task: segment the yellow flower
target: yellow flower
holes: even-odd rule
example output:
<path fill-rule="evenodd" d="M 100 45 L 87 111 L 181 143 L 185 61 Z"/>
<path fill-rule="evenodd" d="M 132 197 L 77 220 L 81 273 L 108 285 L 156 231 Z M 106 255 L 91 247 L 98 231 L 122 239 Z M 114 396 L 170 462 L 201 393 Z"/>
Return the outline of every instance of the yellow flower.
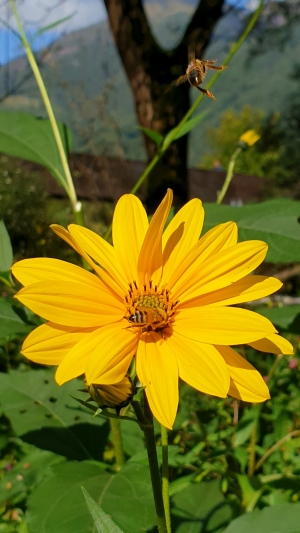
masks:
<path fill-rule="evenodd" d="M 240 136 L 239 141 L 241 143 L 244 145 L 247 145 L 247 147 L 250 147 L 256 143 L 261 137 L 255 130 L 251 129 L 250 129 Z"/>
<path fill-rule="evenodd" d="M 264 260 L 268 246 L 263 242 L 256 240 L 237 243 L 237 225 L 233 222 L 223 223 L 212 229 L 199 239 L 205 212 L 199 199 L 189 201 L 164 228 L 172 203 L 172 191 L 169 190 L 149 223 L 145 209 L 137 197 L 129 194 L 121 197 L 116 207 L 113 220 L 113 246 L 89 229 L 73 224 L 67 230 L 54 224 L 53 230 L 79 253 L 94 268 L 95 274 L 63 261 L 44 258 L 22 260 L 13 266 L 13 273 L 24 286 L 16 296 L 20 301 L 49 322 L 39 327 L 28 336 L 23 345 L 22 353 L 31 360 L 42 364 L 57 365 L 56 380 L 60 384 L 85 373 L 87 384 L 111 385 L 120 382 L 127 373 L 131 361 L 135 356 L 137 376 L 144 387 L 152 412 L 160 423 L 171 429 L 175 418 L 178 404 L 178 377 L 200 391 L 220 397 L 232 396 L 251 402 L 261 402 L 269 398 L 268 388 L 259 373 L 229 345 L 249 344 L 262 351 L 276 353 L 292 353 L 293 349 L 289 342 L 279 336 L 270 321 L 257 313 L 233 305 L 260 298 L 272 293 L 280 288 L 281 282 L 274 278 L 249 274 Z"/>

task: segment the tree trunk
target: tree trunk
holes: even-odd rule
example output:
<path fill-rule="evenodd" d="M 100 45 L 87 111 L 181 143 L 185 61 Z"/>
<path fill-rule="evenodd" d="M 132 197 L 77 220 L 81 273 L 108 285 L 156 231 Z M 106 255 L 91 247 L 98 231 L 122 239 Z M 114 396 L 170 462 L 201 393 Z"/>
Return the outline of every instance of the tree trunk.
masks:
<path fill-rule="evenodd" d="M 210 39 L 214 26 L 222 15 L 222 8 L 224 0 L 201 0 L 191 20 L 179 45 L 173 51 L 164 51 L 155 40 L 151 32 L 141 0 L 104 0 L 108 14 L 110 26 L 132 90 L 138 119 L 141 126 L 152 129 L 164 135 L 171 129 L 178 124 L 189 108 L 189 85 L 185 84 L 168 90 L 172 81 L 185 72 L 187 65 L 188 44 L 194 44 L 197 58 L 201 58 L 204 50 Z M 148 182 L 148 206 L 156 207 L 168 188 L 172 188 L 174 192 L 175 204 L 180 205 L 186 202 L 188 196 L 187 177 L 187 136 L 184 136 L 170 146 L 158 165 L 153 169 Z M 154 157 L 156 151 L 156 147 L 153 141 L 144 134 L 144 139 L 149 161 Z"/>

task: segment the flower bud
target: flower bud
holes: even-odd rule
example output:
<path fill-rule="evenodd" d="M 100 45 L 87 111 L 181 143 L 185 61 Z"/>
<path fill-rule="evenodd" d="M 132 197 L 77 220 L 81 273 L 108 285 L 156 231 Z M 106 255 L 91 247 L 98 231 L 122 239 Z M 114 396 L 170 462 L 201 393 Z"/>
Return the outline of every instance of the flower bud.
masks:
<path fill-rule="evenodd" d="M 92 399 L 102 408 L 108 407 L 110 408 L 114 408 L 118 410 L 125 406 L 129 404 L 135 392 L 135 387 L 131 380 L 129 376 L 126 375 L 118 384 L 107 385 L 95 384 L 87 385 L 87 389 Z"/>

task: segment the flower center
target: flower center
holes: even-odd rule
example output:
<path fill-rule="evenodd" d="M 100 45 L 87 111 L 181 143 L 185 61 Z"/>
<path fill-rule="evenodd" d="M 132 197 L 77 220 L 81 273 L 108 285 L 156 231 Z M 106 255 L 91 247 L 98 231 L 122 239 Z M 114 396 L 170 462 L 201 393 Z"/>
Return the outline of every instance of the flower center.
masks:
<path fill-rule="evenodd" d="M 168 325 L 174 313 L 177 302 L 170 302 L 169 292 L 164 286 L 161 290 L 156 286 L 153 287 L 151 280 L 148 285 L 138 286 L 136 282 L 130 283 L 128 292 L 125 296 L 125 304 L 127 309 L 127 313 L 126 317 L 132 327 L 139 327 L 143 331 L 153 331 L 160 330 Z"/>

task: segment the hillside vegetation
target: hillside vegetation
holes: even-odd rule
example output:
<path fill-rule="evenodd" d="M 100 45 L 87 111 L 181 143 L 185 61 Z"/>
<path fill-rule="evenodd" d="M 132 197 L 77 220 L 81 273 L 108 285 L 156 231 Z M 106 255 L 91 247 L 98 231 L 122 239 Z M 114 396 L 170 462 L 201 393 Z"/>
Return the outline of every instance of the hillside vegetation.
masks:
<path fill-rule="evenodd" d="M 145 155 L 141 135 L 138 129 L 130 88 L 121 63 L 111 38 L 107 23 L 103 22 L 61 37 L 45 56 L 42 71 L 48 89 L 58 118 L 68 123 L 75 135 L 75 150 L 124 157 L 131 159 L 144 159 Z M 283 111 L 296 87 L 289 76 L 296 58 L 300 56 L 300 37 L 299 24 L 295 24 L 289 40 L 282 51 L 271 49 L 266 53 L 249 61 L 249 51 L 252 45 L 253 37 L 249 39 L 236 55 L 228 68 L 221 76 L 214 88 L 217 103 L 205 98 L 199 110 L 209 109 L 209 113 L 201 124 L 191 135 L 189 162 L 191 166 L 196 166 L 207 149 L 206 128 L 218 126 L 223 111 L 231 108 L 238 111 L 247 103 L 255 109 L 262 109 L 266 114 L 272 111 Z M 231 43 L 243 27 L 242 12 L 232 11 L 223 18 L 216 29 L 213 40 L 205 55 L 210 59 L 217 59 L 221 64 Z M 177 11 L 158 22 L 152 20 L 155 36 L 165 48 L 172 48 L 180 37 L 191 13 L 191 6 L 182 4 L 182 11 Z M 43 116 L 44 112 L 34 80 L 30 78 L 0 104 L 0 109 L 29 111 Z M 22 57 L 10 63 L 10 87 L 15 89 L 27 73 L 26 59 Z M 7 88 L 7 67 L 3 65 L 0 69 L 0 94 L 4 94 Z M 191 88 L 191 98 L 197 98 L 198 92 Z"/>

